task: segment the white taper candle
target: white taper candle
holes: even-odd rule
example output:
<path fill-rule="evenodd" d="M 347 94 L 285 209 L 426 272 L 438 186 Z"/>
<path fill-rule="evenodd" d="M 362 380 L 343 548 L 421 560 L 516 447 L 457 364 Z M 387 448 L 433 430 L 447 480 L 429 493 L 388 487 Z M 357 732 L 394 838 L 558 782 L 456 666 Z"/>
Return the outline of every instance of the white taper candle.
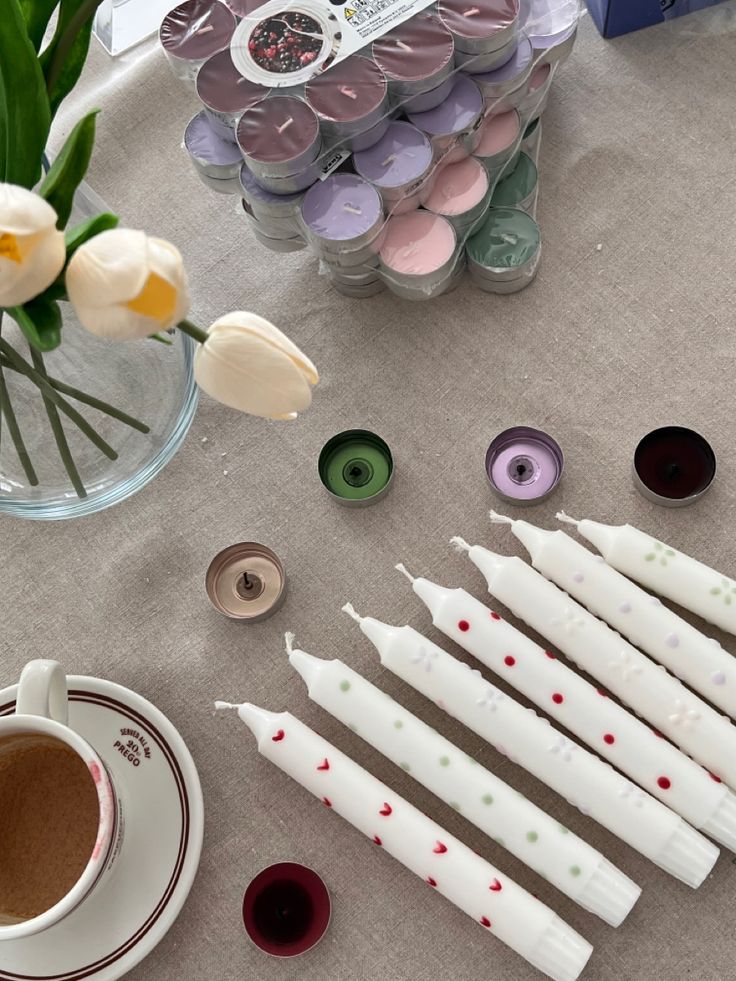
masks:
<path fill-rule="evenodd" d="M 736 635 L 736 582 L 725 575 L 628 524 L 621 526 L 612 526 L 585 519 L 575 522 L 578 532 L 596 547 L 611 566 L 638 582 L 727 631 Z"/>
<path fill-rule="evenodd" d="M 289 660 L 307 684 L 310 698 L 483 831 L 575 901 L 616 927 L 623 921 L 640 895 L 640 888 L 600 854 L 425 723 L 340 660 L 321 660 L 299 649 L 290 649 Z M 542 840 L 529 841 L 530 832 Z M 345 608 L 360 622 L 352 607 Z"/>
<path fill-rule="evenodd" d="M 566 737 L 530 709 L 526 709 L 484 679 L 479 671 L 474 671 L 409 626 L 393 627 L 367 616 L 359 626 L 379 652 L 381 663 L 533 775 L 660 867 L 693 887 L 700 885 L 713 866 L 719 853 L 717 848 L 664 805 L 632 783 L 607 764 Z M 432 589 L 426 580 L 416 580 L 423 588 Z"/>
<path fill-rule="evenodd" d="M 450 589 L 418 578 L 412 586 L 429 610 L 435 626 L 532 701 L 607 760 L 691 823 L 731 849 L 736 851 L 736 797 L 725 784 L 716 782 L 704 769 L 670 743 L 660 738 L 643 722 L 548 651 L 541 647 L 463 589 Z M 460 538 L 452 541 L 471 556 L 474 550 Z M 665 790 L 658 782 L 664 775 L 669 779 Z"/>
<path fill-rule="evenodd" d="M 469 557 L 485 576 L 491 594 L 570 657 L 578 666 L 589 673 L 686 752 L 732 788 L 736 788 L 736 727 L 676 679 L 534 569 L 517 557 L 501 556 L 476 545 L 469 551 Z M 674 778 L 668 773 L 657 777 L 660 788 L 668 790 Z"/>
<path fill-rule="evenodd" d="M 247 703 L 236 706 L 239 716 L 256 738 L 259 752 L 387 852 L 532 964 L 555 981 L 575 981 L 592 953 L 592 946 L 554 913 L 453 836 L 288 712 L 274 713 Z M 217 708 L 228 704 L 216 703 Z"/>

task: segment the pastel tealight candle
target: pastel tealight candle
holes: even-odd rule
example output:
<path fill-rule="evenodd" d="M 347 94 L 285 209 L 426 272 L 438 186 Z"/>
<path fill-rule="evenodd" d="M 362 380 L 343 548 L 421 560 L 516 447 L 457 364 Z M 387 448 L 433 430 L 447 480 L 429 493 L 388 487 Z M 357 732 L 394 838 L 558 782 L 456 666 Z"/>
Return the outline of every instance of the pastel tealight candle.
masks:
<path fill-rule="evenodd" d="M 319 118 L 323 135 L 327 143 L 355 151 L 364 150 L 378 142 L 384 134 L 390 122 L 387 79 L 378 66 L 367 58 L 356 55 L 346 59 L 325 72 L 310 79 L 305 88 L 305 99 Z"/>
<path fill-rule="evenodd" d="M 521 123 L 519 113 L 514 109 L 507 112 L 486 116 L 479 130 L 480 138 L 474 154 L 484 165 L 492 180 L 497 180 L 500 176 L 511 173 L 517 165 L 520 153 Z"/>
<path fill-rule="evenodd" d="M 468 555 L 485 576 L 490 592 L 530 626 L 552 642 L 575 662 L 718 778 L 722 778 L 731 788 L 736 787 L 736 729 L 730 721 L 693 694 L 663 668 L 652 661 L 533 568 L 518 558 L 501 556 L 476 546 Z M 671 791 L 675 778 L 669 772 L 657 777 L 660 788 Z M 510 525 L 510 520 L 491 512 L 493 521 Z"/>
<path fill-rule="evenodd" d="M 440 0 L 438 12 L 441 19 L 451 32 L 455 43 L 456 64 L 468 72 L 488 72 L 504 64 L 513 54 L 516 47 L 519 18 L 519 0 Z"/>
<path fill-rule="evenodd" d="M 536 206 L 538 187 L 538 174 L 537 167 L 528 155 L 520 152 L 516 165 L 512 171 L 504 171 L 494 188 L 491 203 L 493 208 L 511 208 L 525 211 L 533 216 Z"/>
<path fill-rule="evenodd" d="M 541 255 L 541 235 L 539 227 L 534 219 L 523 211 L 511 208 L 491 207 L 485 221 L 466 242 L 466 249 L 469 273 L 475 285 L 488 292 L 501 293 L 511 293 L 519 291 L 531 283 L 536 275 Z M 528 491 L 535 496 L 540 486 L 536 483 Z"/>
<path fill-rule="evenodd" d="M 374 41 L 372 47 L 373 59 L 386 76 L 391 96 L 397 106 L 410 98 L 433 92 L 435 97 L 421 103 L 423 109 L 430 109 L 439 104 L 446 96 L 446 90 L 440 87 L 451 75 L 454 65 L 454 45 L 451 33 L 435 15 L 423 12 L 414 16 L 393 30 Z"/>
<path fill-rule="evenodd" d="M 383 137 L 371 148 L 354 154 L 353 165 L 358 174 L 377 188 L 388 210 L 393 214 L 401 214 L 419 207 L 418 190 L 426 184 L 433 167 L 433 152 L 431 144 L 427 136 L 408 122 L 396 121 L 390 123 Z"/>
<path fill-rule="evenodd" d="M 485 680 L 478 671 L 474 671 L 409 626 L 394 627 L 367 616 L 360 621 L 360 629 L 376 647 L 382 664 L 509 758 L 666 871 L 695 888 L 703 882 L 718 857 L 718 849 L 662 803 L 635 786 L 612 767 L 565 736 L 543 719 Z M 538 842 L 538 834 L 528 840 Z"/>
<path fill-rule="evenodd" d="M 448 219 L 460 236 L 467 233 L 487 211 L 490 195 L 490 185 L 488 173 L 479 161 L 470 156 L 460 161 L 440 169 L 429 191 L 421 196 L 422 204 L 425 209 Z"/>
<path fill-rule="evenodd" d="M 250 704 L 235 706 L 216 701 L 216 708 L 236 708 L 239 716 L 256 738 L 259 752 L 320 800 L 326 808 L 337 813 L 394 858 L 538 969 L 556 981 L 575 981 L 587 962 L 593 948 L 553 912 L 476 853 L 288 712 L 274 713 Z"/>
<path fill-rule="evenodd" d="M 487 109 L 493 113 L 505 112 L 516 107 L 527 92 L 527 83 L 533 68 L 533 50 L 530 41 L 525 37 L 520 37 L 517 47 L 510 59 L 504 64 L 492 71 L 479 74 L 474 72 L 474 80 L 480 89 Z"/>
<path fill-rule="evenodd" d="M 359 265 L 376 254 L 380 244 L 379 236 L 384 225 L 382 202 L 377 190 L 357 175 L 345 173 L 334 174 L 312 186 L 307 192 L 302 203 L 302 219 L 308 239 L 318 254 L 338 265 Z"/>
<path fill-rule="evenodd" d="M 468 75 L 459 74 L 454 77 L 452 88 L 446 99 L 436 108 L 420 113 L 409 112 L 408 117 L 411 123 L 428 135 L 433 147 L 436 160 L 442 158 L 445 163 L 452 163 L 474 151 L 478 142 L 478 129 L 483 119 L 483 99 L 477 86 Z"/>
<path fill-rule="evenodd" d="M 533 46 L 535 54 L 543 61 L 561 63 L 569 57 L 575 41 L 580 10 L 578 0 L 525 0 L 523 15 L 521 19 L 521 29 L 529 38 Z"/>
<path fill-rule="evenodd" d="M 234 184 L 237 180 L 242 162 L 242 157 L 237 146 L 217 133 L 203 109 L 188 122 L 184 135 L 184 145 L 195 168 L 201 176 L 211 179 L 229 181 L 229 190 L 236 190 Z"/>
<path fill-rule="evenodd" d="M 427 211 L 421 210 L 389 218 L 379 253 L 381 265 L 387 284 L 392 291 L 407 298 L 416 298 L 423 293 L 428 297 L 442 291 L 453 271 L 456 260 L 457 237 L 452 225 L 444 218 Z"/>
<path fill-rule="evenodd" d="M 537 166 L 538 158 L 542 135 L 542 121 L 540 116 L 529 123 L 525 128 L 521 144 L 521 150 L 529 156 Z"/>
<path fill-rule="evenodd" d="M 242 163 L 239 173 L 239 183 L 242 197 L 248 204 L 256 220 L 276 223 L 275 227 L 280 227 L 282 231 L 290 230 L 293 235 L 301 232 L 300 218 L 301 214 L 301 206 L 304 196 L 304 192 L 299 192 L 287 195 L 278 195 L 261 187 L 255 179 L 245 163 Z"/>
<path fill-rule="evenodd" d="M 526 125 L 535 119 L 540 117 L 546 107 L 548 96 L 552 81 L 552 69 L 548 63 L 542 63 L 536 65 L 529 79 L 526 93 L 518 104 L 518 109 Z"/>
<path fill-rule="evenodd" d="M 312 109 L 301 100 L 291 96 L 279 96 L 266 99 L 246 110 L 241 117 L 236 130 L 237 141 L 246 163 L 258 182 L 270 190 L 277 191 L 281 185 L 285 193 L 292 193 L 301 190 L 313 183 L 320 174 L 317 160 L 322 146 L 318 120 Z M 270 179 L 276 178 L 277 186 L 271 186 Z"/>
<path fill-rule="evenodd" d="M 290 662 L 306 682 L 310 698 L 488 835 L 582 906 L 616 927 L 623 921 L 640 894 L 640 888 L 595 850 L 505 783 L 340 660 L 324 661 L 298 649 L 290 651 Z M 361 619 L 349 604 L 344 609 L 360 623 Z M 537 839 L 528 839 L 530 830 Z M 539 837 L 545 844 L 540 849 Z"/>
<path fill-rule="evenodd" d="M 706 771 L 668 742 L 658 737 L 649 727 L 562 662 L 462 589 L 448 589 L 422 578 L 413 580 L 413 589 L 430 611 L 435 626 L 519 691 L 576 736 L 650 793 L 661 800 L 695 827 L 736 851 L 736 798 L 724 784 L 714 782 Z M 457 537 L 452 543 L 472 556 L 483 555 Z M 659 782 L 665 773 L 671 785 L 664 789 Z"/>
<path fill-rule="evenodd" d="M 214 54 L 228 47 L 237 24 L 234 14 L 222 3 L 209 0 L 185 0 L 164 16 L 159 31 L 159 39 L 174 74 L 183 81 L 194 82 L 201 66 Z"/>
<path fill-rule="evenodd" d="M 249 81 L 240 75 L 233 63 L 229 50 L 225 49 L 210 57 L 200 69 L 196 79 L 196 91 L 212 127 L 222 137 L 236 143 L 235 128 L 240 117 L 244 111 L 259 102 L 268 95 L 268 90 Z"/>
<path fill-rule="evenodd" d="M 727 576 L 630 525 L 612 526 L 586 519 L 576 522 L 577 531 L 597 548 L 608 564 L 632 579 L 727 631 L 736 635 L 736 582 Z"/>

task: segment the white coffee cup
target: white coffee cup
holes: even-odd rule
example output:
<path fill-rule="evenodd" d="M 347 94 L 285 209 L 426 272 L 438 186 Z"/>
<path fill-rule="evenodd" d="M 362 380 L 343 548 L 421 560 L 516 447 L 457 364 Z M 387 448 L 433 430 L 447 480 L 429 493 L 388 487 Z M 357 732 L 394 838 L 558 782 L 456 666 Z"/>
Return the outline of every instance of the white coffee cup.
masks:
<path fill-rule="evenodd" d="M 109 775 L 100 757 L 88 743 L 68 726 L 68 702 L 66 677 L 59 663 L 51 660 L 35 660 L 28 663 L 22 672 L 17 690 L 15 714 L 0 718 L 0 740 L 12 735 L 43 735 L 60 741 L 72 749 L 85 763 L 94 781 L 99 805 L 99 823 L 96 841 L 91 855 L 80 877 L 62 899 L 40 914 L 29 919 L 13 920 L 0 914 L 0 940 L 13 940 L 39 933 L 62 919 L 89 897 L 92 892 L 111 872 L 112 862 L 122 836 L 123 825 L 117 796 Z"/>

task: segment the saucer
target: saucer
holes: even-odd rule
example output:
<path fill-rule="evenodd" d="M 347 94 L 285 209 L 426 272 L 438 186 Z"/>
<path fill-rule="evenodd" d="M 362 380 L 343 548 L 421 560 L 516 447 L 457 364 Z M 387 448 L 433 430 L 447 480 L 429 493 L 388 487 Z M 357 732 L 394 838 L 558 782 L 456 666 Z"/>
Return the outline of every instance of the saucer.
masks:
<path fill-rule="evenodd" d="M 114 871 L 94 892 L 91 897 L 61 921 L 38 935 L 0 943 L 0 981 L 114 981 L 129 971 L 152 950 L 175 921 L 191 888 L 199 864 L 204 824 L 201 786 L 192 757 L 177 730 L 159 710 L 139 695 L 115 683 L 84 676 L 69 676 L 69 726 L 87 740 L 102 758 L 113 779 L 124 810 L 124 834 L 120 848 L 112 858 Z M 17 685 L 0 691 L 0 717 L 14 712 Z"/>

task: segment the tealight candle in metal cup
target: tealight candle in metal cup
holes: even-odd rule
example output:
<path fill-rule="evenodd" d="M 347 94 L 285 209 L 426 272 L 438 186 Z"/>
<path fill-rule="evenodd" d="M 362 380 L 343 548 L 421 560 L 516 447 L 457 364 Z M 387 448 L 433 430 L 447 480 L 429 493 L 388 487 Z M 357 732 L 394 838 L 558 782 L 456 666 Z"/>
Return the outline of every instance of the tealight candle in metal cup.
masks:
<path fill-rule="evenodd" d="M 502 113 L 517 107 L 527 93 L 527 84 L 534 65 L 534 52 L 530 41 L 523 37 L 518 39 L 518 46 L 508 61 L 500 67 L 486 73 L 472 75 L 473 79 L 481 90 L 487 110 L 492 113 Z"/>
<path fill-rule="evenodd" d="M 577 24 L 573 28 L 552 36 L 534 38 L 535 53 L 540 60 L 553 66 L 561 66 L 569 57 L 574 47 L 577 35 Z"/>
<path fill-rule="evenodd" d="M 292 218 L 279 218 L 264 216 L 256 213 L 248 201 L 244 197 L 243 207 L 252 224 L 266 236 L 270 238 L 289 240 L 301 235 L 301 229 L 296 220 Z"/>
<path fill-rule="evenodd" d="M 353 165 L 357 173 L 375 187 L 381 196 L 387 211 L 394 214 L 412 210 L 419 206 L 418 191 L 433 172 L 433 151 L 429 138 L 414 126 L 404 121 L 395 121 L 390 124 L 381 140 L 370 149 L 354 154 Z"/>
<path fill-rule="evenodd" d="M 390 121 L 390 114 L 387 79 L 379 67 L 367 58 L 355 54 L 334 66 L 328 71 L 309 80 L 305 88 L 305 99 L 318 117 L 325 142 L 331 145 L 355 151 L 366 149 L 376 143 L 383 136 Z"/>
<path fill-rule="evenodd" d="M 308 174 L 319 156 L 322 144 L 317 116 L 307 104 L 292 96 L 275 96 L 262 101 L 243 112 L 237 127 L 237 141 L 250 170 L 258 181 L 267 185 L 270 179 L 280 179 L 300 183 L 299 176 Z M 292 193 L 303 188 L 291 187 Z"/>
<path fill-rule="evenodd" d="M 401 100 L 400 108 L 403 113 L 415 113 L 427 111 L 436 107 L 442 103 L 448 96 L 452 88 L 454 75 L 450 75 L 436 87 L 428 91 L 412 97 Z"/>
<path fill-rule="evenodd" d="M 382 200 L 377 190 L 358 175 L 346 173 L 336 173 L 317 183 L 306 193 L 301 207 L 302 221 L 308 240 L 317 254 L 339 265 L 356 265 L 375 255 L 378 249 L 378 239 L 384 224 Z"/>
<path fill-rule="evenodd" d="M 235 128 L 240 117 L 244 111 L 259 102 L 269 94 L 269 90 L 254 84 L 241 76 L 233 64 L 229 49 L 225 49 L 212 56 L 203 64 L 198 73 L 195 85 L 197 93 L 213 129 L 224 138 L 236 143 Z"/>
<path fill-rule="evenodd" d="M 332 279 L 332 284 L 337 292 L 343 295 L 355 298 L 369 298 L 385 291 L 386 287 L 382 279 L 378 278 L 371 282 L 363 285 L 351 285 L 337 279 Z"/>
<path fill-rule="evenodd" d="M 552 3 L 547 0 L 526 0 L 521 25 L 522 31 L 529 37 L 536 55 L 541 62 L 547 61 L 559 63 L 568 56 L 574 44 L 579 16 L 579 0 L 556 0 Z"/>
<path fill-rule="evenodd" d="M 527 124 L 542 115 L 546 106 L 553 78 L 553 73 L 551 67 L 548 63 L 542 63 L 535 67 L 530 77 L 526 93 L 519 103 L 518 110 L 524 123 Z"/>
<path fill-rule="evenodd" d="M 517 292 L 531 283 L 537 273 L 541 252 L 541 236 L 538 224 L 526 213 L 517 209 L 505 208 L 491 208 L 484 222 L 465 243 L 469 275 L 476 285 L 487 292 L 500 293 Z"/>
<path fill-rule="evenodd" d="M 242 909 L 243 922 L 250 940 L 265 953 L 279 957 L 291 957 L 306 953 L 320 941 L 329 926 L 331 911 L 330 897 L 322 878 L 310 868 L 294 862 L 281 862 L 264 869 L 253 878 L 245 891 Z"/>
<path fill-rule="evenodd" d="M 256 542 L 244 542 L 227 547 L 217 554 L 210 564 L 205 577 L 206 591 L 215 609 L 229 618 L 250 622 L 263 620 L 275 613 L 283 602 L 286 591 L 286 574 L 281 559 L 269 548 Z"/>
<path fill-rule="evenodd" d="M 277 220 L 284 223 L 284 227 L 292 227 L 295 234 L 301 232 L 300 217 L 304 191 L 285 195 L 278 195 L 264 188 L 257 182 L 244 162 L 239 170 L 239 184 L 242 196 L 247 201 L 254 216 L 259 220 Z"/>
<path fill-rule="evenodd" d="M 452 34 L 456 51 L 469 56 L 503 52 L 508 60 L 513 52 L 519 25 L 519 0 L 440 0 L 438 8 L 439 17 Z M 504 62 L 496 61 L 495 67 Z"/>
<path fill-rule="evenodd" d="M 288 253 L 300 251 L 306 248 L 306 242 L 302 236 L 289 233 L 282 229 L 274 230 L 270 224 L 261 222 L 256 218 L 246 200 L 243 199 L 242 204 L 244 213 L 257 241 L 271 251 L 279 253 Z"/>
<path fill-rule="evenodd" d="M 480 160 L 486 169 L 492 181 L 496 181 L 499 177 L 512 172 L 516 167 L 521 150 L 521 120 L 518 112 L 512 109 L 505 113 L 486 116 L 480 128 L 480 139 L 473 155 Z"/>
<path fill-rule="evenodd" d="M 159 39 L 174 74 L 183 81 L 194 83 L 200 67 L 214 54 L 228 47 L 236 27 L 237 22 L 233 13 L 222 3 L 214 3 L 210 0 L 184 0 L 164 17 L 159 29 Z"/>
<path fill-rule="evenodd" d="M 635 451 L 633 465 L 633 478 L 636 489 L 650 502 L 669 507 L 681 507 L 695 503 L 709 490 L 716 476 L 716 456 L 709 442 L 699 432 L 680 426 L 666 426 L 651 431 L 640 440 Z"/>
<path fill-rule="evenodd" d="M 222 180 L 237 181 L 242 163 L 242 156 L 237 145 L 221 137 L 213 128 L 203 109 L 199 111 L 187 124 L 184 134 L 184 145 L 195 168 L 201 176 Z"/>
<path fill-rule="evenodd" d="M 522 152 L 513 171 L 505 171 L 500 180 L 496 183 L 491 200 L 491 207 L 496 208 L 514 208 L 523 210 L 532 214 L 536 204 L 538 185 L 538 173 L 537 168 L 532 159 L 526 154 Z"/>
<path fill-rule="evenodd" d="M 410 213 L 389 218 L 380 250 L 381 274 L 391 292 L 408 299 L 430 298 L 444 291 L 457 262 L 459 249 L 456 232 L 451 223 L 445 218 L 424 210 L 418 210 Z"/>
<path fill-rule="evenodd" d="M 564 459 L 561 447 L 553 437 L 543 431 L 527 426 L 519 426 L 507 429 L 494 438 L 488 448 L 485 459 L 485 471 L 492 489 L 504 500 L 519 506 L 538 504 L 547 499 L 557 487 L 563 475 Z"/>
<path fill-rule="evenodd" d="M 479 89 L 469 76 L 459 73 L 454 78 L 450 94 L 440 106 L 422 113 L 409 113 L 409 121 L 427 135 L 432 143 L 435 159 L 441 159 L 447 163 L 451 163 L 473 152 L 478 142 L 478 129 L 482 122 L 484 109 L 482 96 Z"/>
<path fill-rule="evenodd" d="M 422 206 L 429 211 L 444 217 L 453 225 L 460 239 L 485 215 L 489 204 L 491 188 L 487 171 L 480 161 L 472 157 L 467 157 L 459 162 L 440 168 L 430 191 L 422 196 Z"/>
<path fill-rule="evenodd" d="M 388 79 L 389 91 L 394 104 L 399 105 L 406 99 L 436 90 L 451 75 L 454 65 L 454 45 L 451 33 L 434 14 L 419 13 L 382 37 L 374 41 L 372 47 L 372 57 Z"/>
<path fill-rule="evenodd" d="M 318 469 L 320 480 L 327 491 L 336 502 L 349 507 L 360 507 L 375 503 L 385 496 L 392 482 L 394 471 L 393 455 L 388 445 L 380 436 L 367 430 L 358 429 L 341 432 L 326 442 L 319 454 Z"/>
<path fill-rule="evenodd" d="M 521 150 L 524 152 L 537 164 L 542 135 L 542 122 L 541 117 L 538 117 L 528 124 L 524 132 L 521 144 Z"/>
<path fill-rule="evenodd" d="M 503 47 L 484 53 L 466 53 L 456 48 L 455 55 L 456 66 L 468 74 L 473 75 L 491 72 L 507 63 L 512 57 L 517 47 L 517 39 L 514 35 Z"/>

